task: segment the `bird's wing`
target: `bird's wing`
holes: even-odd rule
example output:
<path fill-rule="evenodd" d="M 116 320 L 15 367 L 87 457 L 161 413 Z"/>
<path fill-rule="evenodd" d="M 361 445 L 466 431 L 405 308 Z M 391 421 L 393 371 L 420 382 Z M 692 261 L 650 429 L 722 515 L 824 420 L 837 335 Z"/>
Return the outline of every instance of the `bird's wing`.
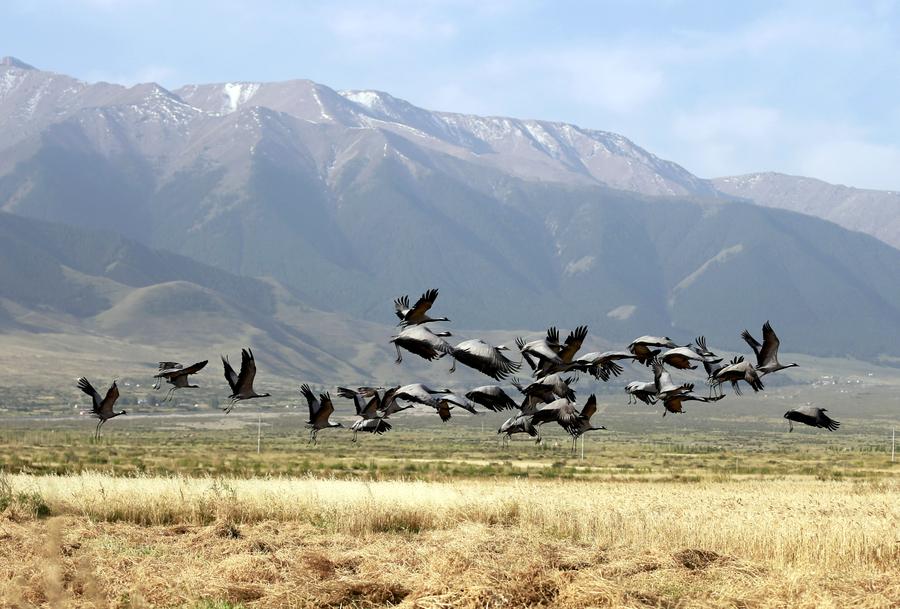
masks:
<path fill-rule="evenodd" d="M 222 360 L 224 368 L 224 374 L 225 378 L 229 385 L 233 393 L 235 393 L 237 389 L 238 383 L 238 374 L 234 370 L 227 358 L 228 357 L 222 356 Z"/>
<path fill-rule="evenodd" d="M 597 408 L 597 402 L 595 394 L 591 394 L 581 412 L 581 416 L 586 419 L 590 419 L 595 413 Z"/>
<path fill-rule="evenodd" d="M 189 375 L 197 373 L 201 370 L 208 364 L 208 360 L 203 360 L 203 361 L 195 363 L 190 366 L 186 368 L 181 368 L 181 373 L 184 375 Z"/>
<path fill-rule="evenodd" d="M 177 369 L 181 369 L 182 365 L 177 362 L 164 362 L 160 361 L 158 368 L 159 371 Z"/>
<path fill-rule="evenodd" d="M 608 381 L 611 376 L 616 377 L 623 373 L 624 369 L 622 366 L 613 361 L 608 361 L 596 367 L 596 377 L 604 381 Z"/>
<path fill-rule="evenodd" d="M 386 390 L 382 396 L 381 401 L 381 408 L 384 410 L 389 410 L 392 406 L 396 406 L 395 401 L 395 395 L 399 388 L 399 386 L 395 386 L 390 388 Z"/>
<path fill-rule="evenodd" d="M 658 359 L 655 358 L 652 362 L 652 367 L 654 374 L 654 383 L 656 388 L 657 394 L 661 392 L 663 384 L 662 381 L 662 377 L 664 370 L 662 362 Z"/>
<path fill-rule="evenodd" d="M 429 361 L 437 360 L 444 355 L 444 351 L 438 349 L 441 343 L 432 344 L 431 340 L 407 336 L 406 337 L 400 336 L 394 342 L 404 349 Z M 432 339 L 436 341 L 440 339 Z"/>
<path fill-rule="evenodd" d="M 320 405 L 314 394 L 308 384 L 303 384 L 300 388 L 301 393 L 305 398 L 307 402 L 310 415 L 310 421 L 314 421 L 315 414 L 320 410 Z"/>
<path fill-rule="evenodd" d="M 768 321 L 763 325 L 763 344 L 758 354 L 759 361 L 760 365 L 776 360 L 780 342 L 775 332 Z"/>
<path fill-rule="evenodd" d="M 448 393 L 441 397 L 440 401 L 449 403 L 455 406 L 458 406 L 474 414 L 477 413 L 472 402 L 466 397 L 453 393 Z"/>
<path fill-rule="evenodd" d="M 450 407 L 446 401 L 441 400 L 435 407 L 442 421 L 445 422 L 451 418 Z"/>
<path fill-rule="evenodd" d="M 113 411 L 113 406 L 119 397 L 120 395 L 116 382 L 114 381 L 108 390 L 101 404 L 101 411 L 105 414 L 111 414 Z"/>
<path fill-rule="evenodd" d="M 366 403 L 362 394 L 356 391 L 341 387 L 338 387 L 338 396 L 351 399 L 354 401 L 355 410 L 357 415 L 361 416 L 366 407 Z"/>
<path fill-rule="evenodd" d="M 519 349 L 524 360 L 533 371 L 536 368 L 537 364 L 524 349 L 526 348 L 526 344 L 523 338 L 517 337 L 515 340 L 515 344 Z"/>
<path fill-rule="evenodd" d="M 423 316 L 424 316 L 434 303 L 438 295 L 438 289 L 429 289 L 420 297 L 412 308 L 408 312 L 405 317 L 408 320 L 414 320 Z"/>
<path fill-rule="evenodd" d="M 477 346 L 477 354 L 486 358 L 487 366 L 482 371 L 498 380 L 500 380 L 512 373 L 518 372 L 521 366 L 521 362 L 515 362 L 506 357 L 500 349 L 482 342 L 479 342 Z"/>
<path fill-rule="evenodd" d="M 77 382 L 77 385 L 79 389 L 92 398 L 92 409 L 95 413 L 99 412 L 102 400 L 99 394 L 85 377 L 80 377 Z"/>
<path fill-rule="evenodd" d="M 254 357 L 251 349 L 242 349 L 242 358 L 241 369 L 237 381 L 237 387 L 242 392 L 246 390 L 251 391 L 256 372 L 256 366 Z"/>
<path fill-rule="evenodd" d="M 704 355 L 710 353 L 707 348 L 706 337 L 702 335 L 695 338 L 695 343 L 700 353 Z"/>
<path fill-rule="evenodd" d="M 554 326 L 552 326 L 547 329 L 546 340 L 549 344 L 554 345 L 559 345 L 559 330 Z"/>
<path fill-rule="evenodd" d="M 369 419 L 373 418 L 381 408 L 381 399 L 377 393 L 368 401 L 368 403 L 357 413 Z"/>
<path fill-rule="evenodd" d="M 395 312 L 397 316 L 401 321 L 405 319 L 405 312 L 409 310 L 409 298 L 407 294 L 394 300 Z"/>
<path fill-rule="evenodd" d="M 329 393 L 327 392 L 319 395 L 320 405 L 321 406 L 316 416 L 319 421 L 327 422 L 334 411 L 334 407 Z"/>
<path fill-rule="evenodd" d="M 827 429 L 830 431 L 834 431 L 840 426 L 840 422 L 834 420 L 824 414 L 827 409 L 819 409 L 819 413 L 817 418 L 817 422 L 819 426 Z"/>
<path fill-rule="evenodd" d="M 559 354 L 545 341 L 535 341 L 524 346 L 526 347 L 527 352 L 542 360 L 544 360 L 555 363 L 562 363 Z"/>
<path fill-rule="evenodd" d="M 562 349 L 559 351 L 559 358 L 564 362 L 571 362 L 575 355 L 581 347 L 588 332 L 587 326 L 583 325 L 578 327 L 569 334 Z"/>
<path fill-rule="evenodd" d="M 761 363 L 760 354 L 760 350 L 762 346 L 749 332 L 746 328 L 741 334 L 742 339 L 750 346 L 754 353 L 757 358 L 757 361 Z"/>
<path fill-rule="evenodd" d="M 549 404 L 545 404 L 535 410 L 532 416 L 532 423 L 537 424 L 541 424 L 553 421 L 558 420 L 560 405 L 555 402 Z"/>

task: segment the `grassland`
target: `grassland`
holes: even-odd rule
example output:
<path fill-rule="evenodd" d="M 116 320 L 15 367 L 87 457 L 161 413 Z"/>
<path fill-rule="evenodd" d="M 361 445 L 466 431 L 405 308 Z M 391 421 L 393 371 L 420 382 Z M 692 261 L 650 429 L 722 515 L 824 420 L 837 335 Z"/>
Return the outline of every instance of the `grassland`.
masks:
<path fill-rule="evenodd" d="M 900 558 L 898 486 L 897 481 L 737 480 L 723 482 L 673 483 L 507 480 L 437 482 L 324 480 L 314 478 L 261 480 L 123 477 L 85 474 L 66 477 L 15 475 L 4 478 L 12 499 L 0 524 L 0 604 L 5 607 L 48 606 L 202 606 L 205 601 L 259 607 L 364 607 L 397 605 L 409 607 L 619 607 L 896 607 L 900 600 Z"/>
<path fill-rule="evenodd" d="M 588 435 L 582 454 L 573 455 L 562 431 L 547 427 L 543 446 L 523 439 L 501 447 L 494 432 L 503 414 L 459 415 L 445 425 L 424 411 L 397 416 L 394 430 L 382 437 L 361 436 L 355 445 L 346 430 L 323 430 L 318 447 L 306 445 L 303 411 L 288 404 L 241 406 L 226 417 L 206 406 L 155 409 L 156 416 L 138 416 L 143 407 L 108 423 L 100 443 L 90 441 L 93 423 L 68 408 L 0 414 L 0 607 L 687 607 L 900 607 L 900 465 L 890 462 L 889 430 L 899 422 L 893 388 L 832 386 L 815 388 L 773 387 L 763 396 L 749 396 L 663 418 L 655 409 L 617 405 L 613 396 L 601 396 L 599 419 L 611 431 Z M 838 434 L 803 427 L 788 435 L 781 415 L 790 405 L 815 400 L 843 422 Z M 339 404 L 338 420 L 348 421 L 345 404 Z"/>

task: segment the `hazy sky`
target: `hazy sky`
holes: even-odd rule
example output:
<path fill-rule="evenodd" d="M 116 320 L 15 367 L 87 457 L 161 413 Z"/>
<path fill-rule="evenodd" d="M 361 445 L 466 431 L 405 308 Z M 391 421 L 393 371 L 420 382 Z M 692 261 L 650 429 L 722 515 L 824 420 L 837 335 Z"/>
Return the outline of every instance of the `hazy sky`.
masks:
<path fill-rule="evenodd" d="M 705 177 L 769 170 L 813 176 L 849 185 L 900 190 L 900 8 L 895 1 L 867 2 L 598 1 L 420 0 L 389 2 L 334 2 L 161 0 L 5 0 L 0 21 L 0 55 L 13 55 L 38 67 L 86 79 L 131 83 L 153 80 L 173 89 L 185 83 L 306 78 L 337 88 L 377 88 L 430 109 L 558 120 L 621 133 L 653 152 Z"/>

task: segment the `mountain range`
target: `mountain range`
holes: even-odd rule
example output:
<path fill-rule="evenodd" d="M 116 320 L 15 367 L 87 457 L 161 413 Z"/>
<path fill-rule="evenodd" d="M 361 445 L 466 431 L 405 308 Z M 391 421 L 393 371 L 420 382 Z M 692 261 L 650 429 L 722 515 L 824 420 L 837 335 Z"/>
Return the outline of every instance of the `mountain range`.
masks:
<path fill-rule="evenodd" d="M 90 229 L 101 244 L 106 236 L 147 258 L 177 255 L 183 274 L 156 272 L 124 281 L 108 249 L 79 246 L 80 238 L 45 271 L 60 280 L 61 290 L 42 289 L 41 269 L 21 273 L 3 298 L 32 312 L 42 307 L 89 321 L 90 330 L 115 334 L 119 317 L 131 334 L 147 311 L 180 311 L 238 320 L 266 334 L 290 331 L 288 322 L 272 327 L 272 298 L 292 309 L 391 324 L 393 297 L 441 287 L 437 309 L 465 328 L 510 329 L 589 324 L 594 334 L 616 344 L 646 333 L 667 334 L 685 341 L 702 332 L 726 348 L 741 348 L 739 331 L 771 319 L 794 352 L 868 358 L 900 355 L 900 251 L 889 246 L 895 233 L 879 231 L 900 215 L 891 209 L 889 192 L 859 197 L 838 188 L 822 203 L 824 187 L 785 175 L 705 180 L 615 134 L 554 122 L 431 112 L 379 91 L 337 91 L 309 81 L 191 85 L 172 91 L 151 83 L 130 87 L 81 81 L 8 58 L 0 62 L 0 207 L 8 224 L 22 217 Z M 5 308 L 5 327 L 47 328 L 11 305 Z M 17 255 L 38 244 L 20 239 L 2 249 L 3 256 L 42 260 L 48 251 Z M 875 206 L 891 217 L 876 224 L 851 223 Z M 42 229 L 40 248 L 53 248 L 64 228 Z M 92 289 L 78 291 L 87 273 Z M 69 255 L 91 270 L 68 264 Z M 4 259 L 4 274 L 17 271 Z"/>

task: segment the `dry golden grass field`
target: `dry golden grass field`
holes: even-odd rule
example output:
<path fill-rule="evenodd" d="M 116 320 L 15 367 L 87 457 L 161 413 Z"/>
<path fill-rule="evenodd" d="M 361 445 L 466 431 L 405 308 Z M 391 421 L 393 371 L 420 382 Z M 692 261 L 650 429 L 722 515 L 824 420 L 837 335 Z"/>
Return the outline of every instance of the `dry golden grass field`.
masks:
<path fill-rule="evenodd" d="M 86 473 L 63 476 L 4 475 L 2 479 L 3 514 L 0 518 L 0 606 L 5 607 L 701 607 L 900 607 L 900 482 L 892 478 L 847 481 L 804 478 L 711 480 L 696 482 L 636 482 L 517 479 L 429 481 L 362 481 L 312 478 L 237 479 L 172 477 L 123 477 Z"/>

